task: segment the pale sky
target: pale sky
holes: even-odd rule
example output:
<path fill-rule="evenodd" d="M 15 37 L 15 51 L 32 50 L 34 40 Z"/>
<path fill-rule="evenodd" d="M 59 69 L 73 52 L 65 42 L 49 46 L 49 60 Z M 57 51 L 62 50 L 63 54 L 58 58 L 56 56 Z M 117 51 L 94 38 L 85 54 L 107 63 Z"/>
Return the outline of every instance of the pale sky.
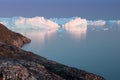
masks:
<path fill-rule="evenodd" d="M 0 17 L 4 17 L 21 16 L 30 17 L 39 16 L 43 16 L 49 18 L 58 17 L 56 18 L 65 17 L 72 17 L 76 16 L 91 19 L 120 19 L 120 0 L 0 0 Z"/>

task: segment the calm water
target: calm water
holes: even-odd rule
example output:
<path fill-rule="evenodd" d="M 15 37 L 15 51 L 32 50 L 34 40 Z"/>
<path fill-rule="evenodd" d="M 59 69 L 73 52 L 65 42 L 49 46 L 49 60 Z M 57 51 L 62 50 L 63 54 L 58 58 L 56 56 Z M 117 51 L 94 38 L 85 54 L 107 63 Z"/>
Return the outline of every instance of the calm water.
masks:
<path fill-rule="evenodd" d="M 35 31 L 24 33 L 24 35 L 25 35 L 32 39 L 32 42 L 29 44 L 24 46 L 23 49 L 34 52 L 35 53 L 39 55 L 43 56 L 47 58 L 64 64 L 67 65 L 75 67 L 94 73 L 101 75 L 107 79 L 108 80 L 119 80 L 120 72 L 119 73 L 120 69 L 120 26 L 113 25 L 115 26 L 104 26 L 104 28 L 98 27 L 98 28 L 96 27 L 88 26 L 87 31 L 77 32 L 69 32 L 64 30 L 52 31 Z"/>

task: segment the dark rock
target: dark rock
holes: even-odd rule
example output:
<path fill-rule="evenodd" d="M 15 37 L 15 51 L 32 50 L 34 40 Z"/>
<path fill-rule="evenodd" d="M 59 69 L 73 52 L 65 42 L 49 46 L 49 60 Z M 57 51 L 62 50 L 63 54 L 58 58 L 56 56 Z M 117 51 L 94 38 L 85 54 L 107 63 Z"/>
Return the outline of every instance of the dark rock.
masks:
<path fill-rule="evenodd" d="M 54 61 L 52 61 L 37 55 L 32 53 L 33 52 L 28 52 L 23 50 L 19 48 L 14 46 L 10 46 L 6 44 L 2 44 L 2 46 L 0 46 L 0 69 L 4 67 L 8 67 L 1 70 L 6 70 L 8 68 L 9 70 L 7 71 L 11 71 L 11 70 L 18 74 L 15 69 L 15 72 L 13 68 L 13 67 L 18 66 L 16 67 L 20 67 L 20 71 L 22 69 L 23 71 L 27 76 L 23 78 L 29 78 L 30 73 L 32 73 L 32 78 L 34 78 L 34 80 L 63 80 L 106 80 L 103 77 L 87 72 L 83 70 L 81 70 L 74 68 L 66 66 L 62 64 L 58 63 Z M 5 66 L 6 65 L 8 66 Z"/>
<path fill-rule="evenodd" d="M 22 35 L 18 33 L 16 33 L 10 30 L 4 26 L 5 25 L 0 24 L 0 42 L 6 43 L 12 45 L 13 45 L 17 47 L 21 47 L 25 44 L 30 42 L 30 39 L 29 39 Z"/>

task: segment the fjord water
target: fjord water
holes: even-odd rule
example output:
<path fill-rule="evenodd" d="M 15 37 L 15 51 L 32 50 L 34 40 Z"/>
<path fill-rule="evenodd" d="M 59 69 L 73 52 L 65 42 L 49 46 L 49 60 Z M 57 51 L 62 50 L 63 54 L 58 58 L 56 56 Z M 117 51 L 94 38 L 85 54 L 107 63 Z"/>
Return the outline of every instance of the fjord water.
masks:
<path fill-rule="evenodd" d="M 108 80 L 118 80 L 120 75 L 120 53 L 120 26 L 118 25 L 105 25 L 101 27 L 93 26 L 87 26 L 87 31 L 79 32 L 72 33 L 63 29 L 60 29 L 56 31 L 32 31 L 28 33 L 28 32 L 23 35 L 25 35 L 30 38 L 31 38 L 32 42 L 29 44 L 24 46 L 23 49 L 30 51 L 47 58 L 61 63 L 67 65 L 88 71 L 102 76 L 106 78 Z"/>
<path fill-rule="evenodd" d="M 12 18 L 0 18 L 0 23 L 4 24 L 5 25 L 10 29 L 16 32 L 22 33 L 24 35 L 30 38 L 32 41 L 31 43 L 24 46 L 23 47 L 25 50 L 33 52 L 41 56 L 48 58 L 48 59 L 56 61 L 69 66 L 75 67 L 100 75 L 104 77 L 108 80 L 119 80 L 120 62 L 120 20 L 91 20 L 81 19 L 80 17 L 64 18 L 57 19 L 57 18 L 46 19 L 43 17 L 35 17 L 31 18 L 19 17 L 14 17 Z"/>

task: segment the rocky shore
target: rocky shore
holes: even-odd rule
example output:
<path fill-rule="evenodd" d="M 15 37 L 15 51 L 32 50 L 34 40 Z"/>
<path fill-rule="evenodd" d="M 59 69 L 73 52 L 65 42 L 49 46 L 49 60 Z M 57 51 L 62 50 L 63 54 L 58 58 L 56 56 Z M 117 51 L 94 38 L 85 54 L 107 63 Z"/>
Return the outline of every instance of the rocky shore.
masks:
<path fill-rule="evenodd" d="M 0 24 L 0 42 L 1 42 L 11 45 L 18 47 L 21 47 L 25 44 L 30 42 L 31 40 L 24 36 L 18 33 L 16 33 L 12 31 L 7 28 L 2 24 Z"/>
<path fill-rule="evenodd" d="M 24 43 L 27 43 L 31 41 L 27 38 L 21 35 L 22 34 L 15 33 L 7 29 L 4 25 L 0 24 L 0 80 L 105 80 L 104 78 L 98 75 L 91 73 L 87 72 L 83 70 L 78 69 L 61 64 L 54 61 L 49 60 L 33 53 L 31 52 L 25 51 L 20 48 Z M 4 36 L 2 35 L 3 33 L 4 35 Z"/>

